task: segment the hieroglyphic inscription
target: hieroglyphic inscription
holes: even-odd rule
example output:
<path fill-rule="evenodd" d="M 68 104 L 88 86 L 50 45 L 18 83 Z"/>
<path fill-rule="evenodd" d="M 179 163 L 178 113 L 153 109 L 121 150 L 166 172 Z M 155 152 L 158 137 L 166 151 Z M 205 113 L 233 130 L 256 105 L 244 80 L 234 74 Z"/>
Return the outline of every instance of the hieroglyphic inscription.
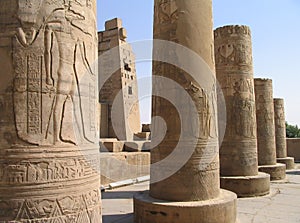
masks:
<path fill-rule="evenodd" d="M 100 200 L 100 190 L 93 190 L 84 193 L 70 196 L 60 196 L 56 198 L 40 199 L 25 199 L 5 201 L 0 199 L 0 219 L 7 219 L 11 222 L 19 222 L 30 223 L 34 222 L 41 223 L 47 222 L 64 223 L 72 222 L 85 223 L 89 222 L 96 223 L 101 223 L 101 217 Z M 15 216 L 14 218 L 11 216 Z"/>
<path fill-rule="evenodd" d="M 76 112 L 65 111 L 65 102 L 76 94 L 81 98 L 82 88 L 81 84 L 84 75 L 86 80 L 92 79 L 88 85 L 95 85 L 95 72 L 91 66 L 92 61 L 90 61 L 96 54 L 95 32 L 92 26 L 87 26 L 87 22 L 95 22 L 86 20 L 94 19 L 90 14 L 84 13 L 91 8 L 91 1 L 87 0 L 81 1 L 71 1 L 69 0 L 64 2 L 64 8 L 55 8 L 55 5 L 49 6 L 50 12 L 43 8 L 40 10 L 49 14 L 39 15 L 38 9 L 43 5 L 41 2 L 27 1 L 21 4 L 24 8 L 19 13 L 20 20 L 24 22 L 16 30 L 16 38 L 14 42 L 13 59 L 15 70 L 14 90 L 15 88 L 14 100 L 16 124 L 19 138 L 27 143 L 42 145 L 56 144 L 61 142 L 75 144 L 79 143 L 69 140 L 65 140 L 62 134 L 63 116 L 72 116 L 75 112 L 78 123 L 83 123 L 79 126 L 73 126 L 81 129 L 79 139 L 86 138 L 86 143 L 94 140 L 96 131 L 95 126 L 96 86 L 91 86 L 90 98 L 85 104 L 92 108 L 88 112 L 81 108 L 81 100 L 72 107 Z M 28 18 L 24 15 L 28 11 L 32 11 L 33 9 L 37 10 Z M 80 66 L 86 68 L 80 70 Z M 18 112 L 20 109 L 24 113 Z M 72 102 L 77 101 L 73 98 Z M 41 20 L 40 16 L 45 18 Z M 25 21 L 29 22 L 24 25 Z"/>
<path fill-rule="evenodd" d="M 221 171 L 221 175 L 226 176 L 234 176 L 257 175 L 257 140 L 255 96 L 253 75 L 252 54 L 251 33 L 249 27 L 245 26 L 225 26 L 215 30 L 214 34 L 215 40 L 215 48 L 216 68 L 217 78 L 222 90 L 226 105 L 226 120 L 219 120 L 225 130 L 225 135 L 220 149 Z M 220 112 L 225 108 L 219 108 Z"/>
<path fill-rule="evenodd" d="M 98 172 L 99 168 L 98 149 L 96 142 L 97 125 L 95 115 L 96 111 L 97 73 L 92 65 L 96 57 L 97 47 L 96 28 L 96 0 L 1 0 L 0 5 L 0 16 L 1 56 L 6 55 L 5 62 L 7 66 L 0 70 L 1 76 L 7 76 L 9 81 L 3 84 L 0 99 L 1 117 L 0 140 L 1 145 L 0 162 L 0 222 L 45 223 L 67 223 L 71 222 L 86 223 L 101 223 L 101 207 Z M 95 135 L 87 140 L 85 130 Z M 84 146 L 77 146 L 83 140 Z"/>
<path fill-rule="evenodd" d="M 20 184 L 40 183 L 53 182 L 59 181 L 66 180 L 78 179 L 91 176 L 98 169 L 94 169 L 94 167 L 97 168 L 96 165 L 91 165 L 92 160 L 88 161 L 84 159 L 70 158 L 71 159 L 59 160 L 28 161 L 12 162 L 8 163 L 10 164 L 4 162 L 0 163 L 0 182 L 3 184 L 9 184 L 13 185 Z M 100 162 L 97 158 L 94 162 Z"/>

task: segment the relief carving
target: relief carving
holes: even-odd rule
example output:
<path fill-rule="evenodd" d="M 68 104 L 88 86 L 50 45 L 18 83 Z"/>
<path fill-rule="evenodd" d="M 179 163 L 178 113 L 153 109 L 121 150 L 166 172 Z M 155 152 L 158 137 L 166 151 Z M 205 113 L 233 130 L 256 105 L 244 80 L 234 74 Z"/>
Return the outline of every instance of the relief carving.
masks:
<path fill-rule="evenodd" d="M 89 162 L 84 159 L 74 159 L 58 160 L 54 160 L 32 161 L 23 161 L 9 164 L 3 163 L 0 164 L 0 182 L 3 184 L 7 184 L 11 185 L 22 184 L 41 183 L 63 181 L 67 180 L 78 179 L 90 176 L 94 173 L 96 166 L 90 163 L 92 160 Z M 100 161 L 97 158 L 95 161 L 96 162 Z"/>
<path fill-rule="evenodd" d="M 86 223 L 101 223 L 101 206 L 98 175 L 96 171 L 99 165 L 98 149 L 95 143 L 96 139 L 97 125 L 96 121 L 97 85 L 96 69 L 93 64 L 96 57 L 97 39 L 95 25 L 95 0 L 2 0 L 0 4 L 0 24 L 1 46 L 1 55 L 8 55 L 7 61 L 10 69 L 4 69 L 1 74 L 9 77 L 12 81 L 3 87 L 4 91 L 0 97 L 0 112 L 4 125 L 0 128 L 2 152 L 0 156 L 0 219 L 5 222 L 42 223 L 48 222 L 65 223 L 71 222 Z M 80 153 L 78 144 L 84 144 Z M 84 156 L 83 151 L 91 156 Z"/>
<path fill-rule="evenodd" d="M 178 17 L 178 8 L 175 0 L 161 0 L 158 4 L 158 15 L 159 23 L 162 24 L 166 23 L 171 24 L 172 24 L 177 21 Z"/>
<path fill-rule="evenodd" d="M 198 109 L 200 120 L 199 134 L 201 139 L 216 138 L 217 136 L 217 126 L 215 116 L 216 118 L 216 106 L 217 108 L 216 101 L 216 94 L 215 85 L 212 85 L 212 87 L 210 91 L 206 91 L 192 82 L 190 82 L 189 86 L 184 88 L 186 91 L 190 93 L 195 101 L 196 106 Z"/>
<path fill-rule="evenodd" d="M 229 111 L 230 116 L 230 120 L 229 125 L 233 125 L 231 131 L 231 136 L 237 136 L 249 138 L 253 138 L 256 136 L 255 131 L 256 133 L 255 116 L 255 103 L 253 97 L 252 98 L 253 92 L 253 81 L 250 79 L 241 79 L 235 82 L 233 87 L 234 91 L 233 98 L 233 103 L 228 107 L 231 108 Z"/>
<path fill-rule="evenodd" d="M 21 23 L 22 27 L 17 28 L 13 54 L 16 76 L 14 82 L 14 101 L 16 125 L 19 138 L 25 142 L 36 145 L 57 145 L 63 143 L 71 144 L 75 145 L 81 143 L 90 143 L 94 141 L 96 134 L 95 118 L 96 114 L 95 108 L 96 104 L 95 72 L 90 60 L 90 54 L 95 54 L 95 44 L 90 44 L 94 41 L 95 33 L 91 32 L 86 24 L 86 8 L 91 7 L 91 3 L 89 0 L 81 1 L 64 1 L 64 7 L 55 9 L 48 15 L 44 17 L 44 21 L 36 31 L 36 24 Z M 69 130 L 73 128 L 73 134 L 64 135 L 62 130 L 67 128 Z M 90 109 L 86 112 L 82 107 L 88 105 Z M 87 84 L 88 92 L 83 92 Z"/>
<path fill-rule="evenodd" d="M 11 216 L 16 216 L 11 222 L 22 222 L 26 223 L 35 222 L 43 223 L 46 222 L 65 223 L 72 222 L 85 223 L 89 222 L 96 223 L 101 223 L 101 217 L 99 218 L 101 214 L 100 207 L 100 194 L 99 190 L 93 190 L 95 191 L 90 191 L 83 194 L 55 198 L 43 199 L 38 199 L 12 200 L 7 202 L 0 200 L 0 219 L 6 219 Z M 91 200 L 91 194 L 93 197 Z"/>

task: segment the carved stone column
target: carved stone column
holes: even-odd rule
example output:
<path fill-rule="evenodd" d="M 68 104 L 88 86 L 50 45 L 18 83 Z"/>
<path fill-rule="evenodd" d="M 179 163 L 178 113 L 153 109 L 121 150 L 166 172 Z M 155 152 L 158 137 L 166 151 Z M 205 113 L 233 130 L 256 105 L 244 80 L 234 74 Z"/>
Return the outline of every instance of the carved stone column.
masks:
<path fill-rule="evenodd" d="M 97 113 L 98 96 L 97 83 L 97 71 L 94 64 L 97 54 L 96 13 L 96 0 L 84 0 L 80 1 L 70 0 L 30 0 L 22 1 L 0 0 L 0 79 L 1 84 L 0 95 L 0 207 L 0 222 L 60 222 L 101 223 L 100 187 L 98 167 L 99 157 Z"/>
<path fill-rule="evenodd" d="M 284 104 L 284 99 L 276 98 L 274 98 L 274 104 L 275 130 L 276 144 L 276 148 L 277 162 L 286 164 L 286 170 L 293 169 L 295 164 L 294 162 L 294 158 L 292 157 L 287 157 L 286 133 L 285 115 Z"/>
<path fill-rule="evenodd" d="M 216 70 L 217 79 L 222 89 L 226 105 L 226 112 L 227 116 L 226 120 L 219 120 L 219 123 L 226 123 L 226 129 L 224 138 L 221 145 L 220 156 L 221 188 L 227 189 L 235 192 L 240 197 L 256 196 L 268 194 L 270 186 L 269 178 L 268 174 L 258 172 L 256 127 L 255 106 L 254 81 L 253 76 L 252 48 L 250 27 L 245 26 L 226 26 L 219 28 L 214 31 L 215 41 L 215 48 Z"/>
<path fill-rule="evenodd" d="M 256 78 L 254 80 L 255 90 L 257 127 L 258 158 L 259 171 L 261 171 L 270 174 L 271 180 L 280 180 L 285 179 L 286 175 L 285 173 L 286 169 L 285 165 L 280 163 L 276 163 L 276 154 L 275 131 L 274 115 L 273 96 L 273 87 L 271 79 L 267 79 Z"/>
<path fill-rule="evenodd" d="M 217 121 L 216 87 L 213 48 L 212 0 L 187 0 L 183 1 L 171 0 L 155 0 L 154 30 L 153 73 L 152 145 L 155 145 L 151 152 L 151 179 L 150 192 L 145 192 L 136 196 L 134 201 L 135 223 L 163 223 L 167 222 L 178 223 L 218 222 L 236 222 L 236 195 L 228 191 L 220 190 L 219 181 L 219 169 Z M 163 130 L 163 120 L 166 125 L 165 136 Z"/>

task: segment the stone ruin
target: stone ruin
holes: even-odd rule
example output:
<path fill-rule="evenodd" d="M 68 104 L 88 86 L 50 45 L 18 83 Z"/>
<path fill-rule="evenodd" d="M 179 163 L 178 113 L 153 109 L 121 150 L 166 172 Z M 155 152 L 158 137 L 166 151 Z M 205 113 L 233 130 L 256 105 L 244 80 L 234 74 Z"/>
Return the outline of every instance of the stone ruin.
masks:
<path fill-rule="evenodd" d="M 99 99 L 100 101 L 100 150 L 101 184 L 104 188 L 117 181 L 135 179 L 149 175 L 150 154 L 139 152 L 149 146 L 150 132 L 141 132 L 140 113 L 139 109 L 138 88 L 137 76 L 135 64 L 135 56 L 131 46 L 126 42 L 127 34 L 126 29 L 122 27 L 122 20 L 118 18 L 114 18 L 105 22 L 105 31 L 98 32 L 99 73 L 100 87 Z"/>
<path fill-rule="evenodd" d="M 135 58 L 131 48 L 126 42 L 127 35 L 120 19 L 113 19 L 105 23 L 105 31 L 96 33 L 96 0 L 30 0 L 22 1 L 0 0 L 0 117 L 0 222 L 20 222 L 101 223 L 101 204 L 99 164 L 99 132 L 109 151 L 123 151 L 125 142 L 149 138 L 150 126 L 144 126 L 141 132 L 135 63 Z M 259 196 L 269 193 L 270 180 L 285 179 L 285 169 L 275 161 L 285 164 L 287 169 L 294 168 L 294 159 L 286 155 L 285 120 L 283 99 L 272 99 L 272 85 L 270 80 L 253 79 L 251 34 L 248 26 L 226 26 L 215 30 L 213 41 L 212 0 L 193 1 L 155 0 L 154 39 L 165 40 L 175 45 L 162 45 L 159 41 L 154 43 L 153 58 L 162 58 L 153 63 L 153 89 L 154 93 L 152 115 L 163 117 L 167 126 L 166 136 L 161 141 L 162 127 L 160 119 L 155 119 L 151 125 L 152 139 L 150 185 L 150 190 L 137 195 L 134 199 L 135 222 L 152 223 L 193 223 L 197 222 L 226 223 L 236 223 L 236 195 L 226 189 L 233 191 L 240 197 Z M 227 120 L 222 120 L 222 114 L 217 115 L 217 80 L 222 89 L 227 109 Z M 167 78 L 177 84 L 186 94 L 177 94 L 172 87 L 164 82 L 162 78 Z M 100 112 L 98 104 L 98 69 L 96 60 L 100 55 Z M 217 125 L 227 124 L 219 156 L 219 141 L 222 137 Z M 197 56 L 202 57 L 205 65 L 194 63 Z M 158 96 L 168 92 L 173 102 Z M 161 62 L 171 56 L 174 64 Z M 177 166 L 182 157 L 186 157 L 186 162 Z M 184 53 L 187 49 L 194 51 L 193 55 Z M 178 111 L 175 105 L 183 109 Z M 185 95 L 192 101 L 185 100 Z"/>
<path fill-rule="evenodd" d="M 100 85 L 101 87 L 99 97 L 101 108 L 101 119 L 100 138 L 116 138 L 124 141 L 129 140 L 133 140 L 134 134 L 141 131 L 140 115 L 138 99 L 138 91 L 137 78 L 135 64 L 135 57 L 131 47 L 126 41 L 127 35 L 126 29 L 122 27 L 122 21 L 117 18 L 105 22 L 105 31 L 98 32 L 99 50 L 99 54 L 100 60 L 104 62 L 101 63 L 100 78 Z M 112 70 L 111 68 L 112 59 L 114 64 L 117 63 L 116 70 Z"/>
<path fill-rule="evenodd" d="M 99 50 L 99 63 L 101 68 L 99 72 L 100 90 L 99 98 L 100 102 L 100 135 L 101 151 L 106 152 L 139 151 L 144 150 L 149 147 L 149 143 L 145 142 L 150 139 L 150 133 L 141 131 L 140 112 L 138 94 L 138 86 L 135 62 L 135 56 L 133 51 L 131 45 L 126 42 L 127 33 L 126 29 L 122 25 L 122 20 L 118 18 L 114 18 L 105 22 L 105 31 L 98 32 Z"/>

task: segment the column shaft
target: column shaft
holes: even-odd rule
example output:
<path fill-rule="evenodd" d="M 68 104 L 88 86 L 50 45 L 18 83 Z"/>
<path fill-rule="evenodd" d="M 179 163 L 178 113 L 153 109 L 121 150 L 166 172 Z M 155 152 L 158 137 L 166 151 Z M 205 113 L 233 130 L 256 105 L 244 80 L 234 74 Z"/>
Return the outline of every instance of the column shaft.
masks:
<path fill-rule="evenodd" d="M 275 129 L 276 147 L 277 161 L 278 163 L 282 163 L 286 165 L 286 169 L 291 170 L 289 169 L 294 169 L 295 165 L 294 158 L 292 157 L 287 157 L 287 153 L 286 132 L 286 126 L 285 122 L 286 122 L 285 118 L 284 99 L 275 98 L 274 101 L 274 105 L 275 125 Z"/>
<path fill-rule="evenodd" d="M 255 87 L 256 106 L 257 128 L 258 153 L 258 165 L 272 165 L 276 164 L 276 154 L 275 131 L 274 115 L 273 96 L 273 91 L 272 80 L 268 79 L 254 79 Z"/>
<path fill-rule="evenodd" d="M 226 110 L 227 116 L 225 136 L 220 149 L 220 163 L 222 176 L 254 176 L 258 174 L 256 131 L 255 102 L 252 57 L 252 48 L 250 27 L 245 26 L 226 26 L 215 30 L 215 47 L 216 69 L 217 79 L 222 89 L 226 104 Z"/>
<path fill-rule="evenodd" d="M 276 144 L 276 150 L 277 158 L 283 158 L 287 157 L 286 140 L 286 130 L 285 117 L 284 104 L 284 100 L 282 99 L 274 99 L 275 124 Z"/>
<path fill-rule="evenodd" d="M 19 1 L 2 0 L 0 4 L 0 75 L 1 79 L 0 100 L 1 107 L 0 140 L 0 222 L 60 222 L 101 223 L 100 189 L 98 168 L 99 162 L 98 151 L 97 96 L 97 70 L 93 65 L 97 55 L 96 16 L 96 0 L 77 1 L 73 0 L 56 1 L 48 0 L 43 1 L 37 0 Z"/>
<path fill-rule="evenodd" d="M 226 120 L 221 116 L 221 112 L 225 110 L 223 107 L 218 107 L 220 129 L 225 127 L 225 134 L 221 145 L 220 154 L 221 188 L 230 190 L 236 193 L 240 197 L 258 196 L 268 194 L 270 187 L 270 177 L 266 173 L 258 173 L 256 120 L 254 84 L 251 35 L 250 28 L 246 26 L 237 26 L 226 26 L 216 29 L 214 33 L 215 39 L 215 48 L 216 70 L 217 79 L 221 87 L 226 106 Z M 219 94 L 218 101 L 222 100 L 221 94 Z"/>
<path fill-rule="evenodd" d="M 277 163 L 276 158 L 276 153 L 275 130 L 274 116 L 273 95 L 273 88 L 271 79 L 263 79 L 257 78 L 254 80 L 255 88 L 256 108 L 257 128 L 258 155 L 259 172 L 260 171 L 270 174 L 270 180 L 280 180 L 285 179 L 286 175 L 286 166 L 283 164 Z"/>
<path fill-rule="evenodd" d="M 151 141 L 153 148 L 151 152 L 150 192 L 147 191 L 136 195 L 134 199 L 134 217 L 135 223 L 199 223 L 203 222 L 218 223 L 236 223 L 236 195 L 230 191 L 220 190 L 219 175 L 218 133 L 217 122 L 216 87 L 214 64 L 214 58 L 212 12 L 212 0 L 155 0 L 153 62 L 153 91 Z"/>
<path fill-rule="evenodd" d="M 183 154 L 192 149 L 193 151 L 190 157 L 184 165 L 177 167 L 176 160 L 167 164 L 164 168 L 151 168 L 151 173 L 152 183 L 150 187 L 150 196 L 165 200 L 178 201 L 207 200 L 219 196 L 219 173 L 218 142 L 216 121 L 215 80 L 206 84 L 206 89 L 196 80 L 200 75 L 200 70 L 195 74 L 188 73 L 179 66 L 185 66 L 185 62 L 179 59 L 183 53 L 179 48 L 171 52 L 162 52 L 161 46 L 154 42 L 154 55 L 159 53 L 166 57 L 174 58 L 177 64 L 173 65 L 158 61 L 154 62 L 153 69 L 153 92 L 157 95 L 172 92 L 172 86 L 167 86 L 157 82 L 158 77 L 163 77 L 175 82 L 186 92 L 196 108 L 197 114 L 192 114 L 190 110 L 191 104 L 180 94 L 175 94 L 171 96 L 173 101 L 169 101 L 160 97 L 153 97 L 153 117 L 159 116 L 165 120 L 167 127 L 167 131 L 165 137 L 162 142 L 151 151 L 151 162 L 156 163 L 173 153 L 180 140 L 181 142 L 181 147 L 177 149 Z M 192 0 L 180 1 L 174 0 L 162 1 L 156 0 L 155 5 L 154 28 L 154 39 L 164 40 L 179 44 L 196 53 L 195 57 L 201 56 L 204 61 L 204 66 L 208 67 L 207 72 L 202 74 L 204 76 L 211 76 L 214 80 L 213 40 L 212 30 L 213 28 L 212 19 L 212 5 L 211 1 L 203 0 Z M 154 121 L 152 135 L 152 144 L 161 133 L 159 129 L 160 123 Z M 170 168 L 178 168 L 175 174 L 160 181 L 156 180 Z M 195 121 L 193 116 L 199 120 L 199 125 L 193 129 Z M 183 109 L 184 114 L 181 114 L 176 105 Z M 183 58 L 187 61 L 192 61 L 194 58 Z M 187 62 L 191 67 L 194 66 L 191 62 Z M 205 155 L 211 158 L 206 160 Z M 177 159 L 183 159 L 180 155 Z"/>

